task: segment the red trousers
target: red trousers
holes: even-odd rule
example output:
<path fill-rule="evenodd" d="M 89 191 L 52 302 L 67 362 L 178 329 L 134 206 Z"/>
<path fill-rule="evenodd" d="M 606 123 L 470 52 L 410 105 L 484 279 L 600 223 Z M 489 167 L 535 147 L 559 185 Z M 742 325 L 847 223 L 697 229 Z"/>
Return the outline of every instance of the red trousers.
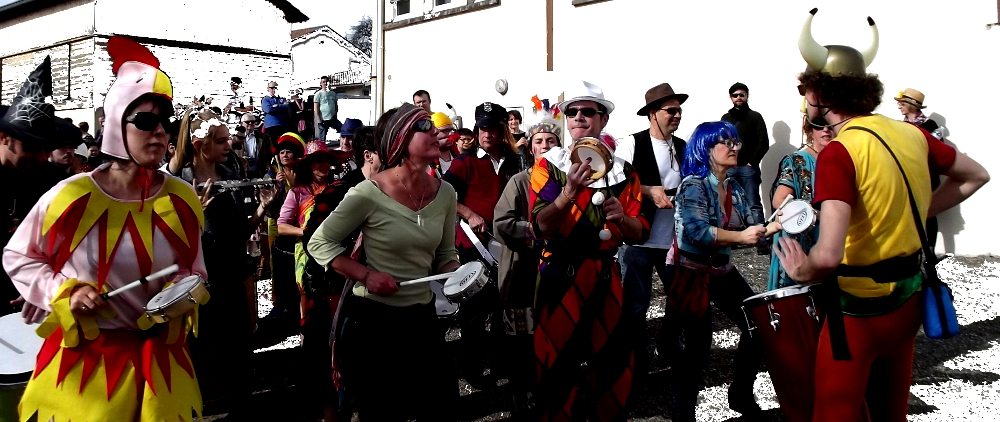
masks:
<path fill-rule="evenodd" d="M 815 403 L 812 422 L 858 421 L 866 399 L 872 421 L 905 422 L 911 381 L 915 337 L 921 322 L 921 313 L 918 302 L 918 294 L 914 295 L 901 306 L 888 314 L 871 317 L 857 317 L 844 315 L 845 330 L 852 360 L 846 361 L 837 361 L 833 359 L 828 323 L 824 323 L 817 351 L 815 371 Z"/>

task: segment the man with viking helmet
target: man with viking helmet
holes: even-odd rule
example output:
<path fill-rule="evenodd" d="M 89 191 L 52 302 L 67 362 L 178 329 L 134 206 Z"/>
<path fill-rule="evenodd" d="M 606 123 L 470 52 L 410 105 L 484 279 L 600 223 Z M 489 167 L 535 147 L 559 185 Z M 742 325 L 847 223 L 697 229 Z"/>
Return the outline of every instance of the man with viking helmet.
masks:
<path fill-rule="evenodd" d="M 18 227 L 3 254 L 3 266 L 26 302 L 49 313 L 36 332 L 45 339 L 19 407 L 20 420 L 113 422 L 118 421 L 192 421 L 192 413 L 201 414 L 202 400 L 187 344 L 187 332 L 197 327 L 197 308 L 165 324 L 155 324 L 144 311 L 146 304 L 170 282 L 191 275 L 206 276 L 200 237 L 204 219 L 200 201 L 189 183 L 157 171 L 167 148 L 168 136 L 164 128 L 172 112 L 170 79 L 159 68 L 159 62 L 148 49 L 124 37 L 112 37 L 106 45 L 117 77 L 105 97 L 107 120 L 101 152 L 111 159 L 90 173 L 79 174 L 62 181 L 42 196 Z M 175 276 L 148 280 L 142 287 L 131 289 L 109 299 L 100 295 L 175 264 L 180 268 Z"/>
<path fill-rule="evenodd" d="M 865 400 L 872 420 L 905 421 L 912 373 L 914 343 L 922 314 L 915 294 L 925 280 L 921 272 L 921 237 L 910 216 L 912 200 L 923 220 L 961 203 L 990 179 L 988 173 L 977 162 L 951 148 L 919 128 L 872 112 L 880 103 L 884 88 L 876 75 L 865 72 L 878 48 L 878 33 L 873 20 L 868 18 L 874 37 L 872 45 L 864 53 L 847 46 L 821 46 L 811 36 L 811 22 L 817 10 L 813 9 L 805 22 L 799 42 L 800 50 L 809 67 L 799 75 L 800 91 L 805 97 L 809 122 L 816 127 L 832 129 L 837 136 L 818 157 L 813 205 L 821 210 L 822 222 L 818 242 L 806 256 L 796 241 L 781 238 L 775 252 L 791 278 L 800 282 L 825 280 L 832 298 L 825 304 L 826 315 L 816 355 L 813 421 L 859 421 Z M 932 194 L 930 177 L 944 173 L 948 178 Z M 894 157 L 904 169 L 908 187 Z"/>

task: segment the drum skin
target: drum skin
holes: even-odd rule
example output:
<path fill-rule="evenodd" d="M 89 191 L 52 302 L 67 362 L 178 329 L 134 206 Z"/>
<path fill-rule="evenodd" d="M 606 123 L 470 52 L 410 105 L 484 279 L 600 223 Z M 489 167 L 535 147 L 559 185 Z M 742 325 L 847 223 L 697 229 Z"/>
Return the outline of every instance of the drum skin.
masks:
<path fill-rule="evenodd" d="M 591 167 L 593 171 L 590 179 L 598 180 L 611 170 L 613 159 L 610 150 L 598 139 L 589 137 L 585 137 L 578 140 L 571 154 L 571 162 L 576 163 L 581 163 L 587 158 L 592 158 Z"/>
<path fill-rule="evenodd" d="M 486 286 L 490 282 L 489 272 L 486 268 L 486 265 L 479 261 L 473 261 L 465 264 L 456 271 L 456 274 L 448 278 L 444 285 L 443 292 L 446 297 L 453 302 L 463 302 L 474 296 Z"/>
<path fill-rule="evenodd" d="M 205 284 L 199 276 L 190 276 L 165 289 L 151 299 L 146 308 L 146 315 L 156 323 L 164 323 L 184 315 L 198 304 L 204 302 L 209 294 Z M 192 290 L 186 292 L 182 291 L 189 288 Z M 190 279 L 198 279 L 196 282 Z M 195 283 L 194 287 L 189 285 Z"/>
<path fill-rule="evenodd" d="M 15 313 L 0 317 L 0 422 L 15 422 L 19 421 L 17 412 L 18 404 L 34 369 L 38 353 L 42 346 L 44 340 L 35 333 L 38 324 L 27 325 L 19 313 Z"/>
<path fill-rule="evenodd" d="M 782 208 L 782 212 L 781 223 L 784 231 L 790 234 L 800 234 L 812 228 L 816 223 L 818 217 L 816 212 L 810 203 L 803 200 L 792 200 Z"/>
<path fill-rule="evenodd" d="M 814 384 L 814 368 L 818 341 L 822 326 L 822 317 L 814 318 L 806 309 L 814 307 L 816 316 L 823 315 L 817 307 L 820 301 L 814 297 L 815 285 L 803 285 L 783 288 L 751 297 L 744 301 L 744 312 L 750 321 L 752 335 L 764 349 L 768 367 L 779 403 L 789 422 L 811 422 L 813 414 Z M 776 331 L 771 325 L 772 315 L 778 315 L 779 324 Z"/>

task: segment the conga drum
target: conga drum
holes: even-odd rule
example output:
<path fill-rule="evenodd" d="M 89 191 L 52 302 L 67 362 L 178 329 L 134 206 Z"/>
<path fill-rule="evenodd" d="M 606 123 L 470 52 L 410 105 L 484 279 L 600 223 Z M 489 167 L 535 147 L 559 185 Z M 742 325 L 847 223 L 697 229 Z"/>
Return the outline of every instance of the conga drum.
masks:
<path fill-rule="evenodd" d="M 38 324 L 25 324 L 20 314 L 10 314 L 0 318 L 0 422 L 18 422 L 18 404 L 34 369 L 38 353 L 43 345 L 44 340 L 35 333 Z"/>
<path fill-rule="evenodd" d="M 817 346 L 822 326 L 822 317 L 818 305 L 820 301 L 815 297 L 819 284 L 786 287 L 752 296 L 744 300 L 743 311 L 747 320 L 751 335 L 758 338 L 758 343 L 763 345 L 767 364 L 779 403 L 789 422 L 808 422 L 812 420 L 814 393 L 814 370 Z"/>

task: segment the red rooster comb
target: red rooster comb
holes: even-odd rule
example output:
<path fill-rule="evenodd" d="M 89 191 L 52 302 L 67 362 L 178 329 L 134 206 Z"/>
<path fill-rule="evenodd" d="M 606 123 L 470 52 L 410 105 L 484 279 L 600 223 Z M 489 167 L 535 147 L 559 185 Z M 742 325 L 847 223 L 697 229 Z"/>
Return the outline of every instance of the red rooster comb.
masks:
<path fill-rule="evenodd" d="M 116 74 L 123 63 L 130 61 L 140 62 L 151 66 L 158 69 L 160 64 L 158 59 L 154 56 L 152 52 L 144 46 L 130 39 L 120 36 L 115 36 L 109 39 L 107 46 L 107 50 L 113 62 L 112 72 Z"/>

